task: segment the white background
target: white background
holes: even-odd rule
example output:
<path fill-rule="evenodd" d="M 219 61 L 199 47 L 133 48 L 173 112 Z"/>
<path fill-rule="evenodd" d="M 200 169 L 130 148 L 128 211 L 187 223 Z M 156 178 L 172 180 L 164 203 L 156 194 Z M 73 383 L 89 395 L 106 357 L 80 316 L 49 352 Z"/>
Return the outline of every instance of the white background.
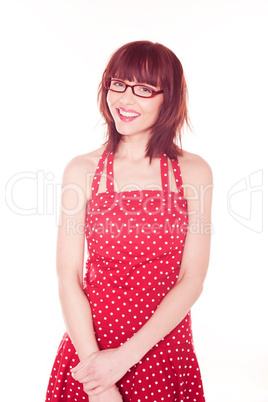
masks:
<path fill-rule="evenodd" d="M 1 397 L 5 402 L 23 400 L 30 402 L 43 401 L 52 365 L 64 328 L 58 299 L 55 269 L 55 254 L 59 189 L 63 168 L 72 157 L 99 147 L 104 139 L 96 102 L 97 86 L 109 57 L 120 46 L 130 41 L 146 39 L 162 43 L 174 51 L 183 63 L 189 89 L 189 107 L 194 133 L 186 133 L 183 142 L 186 150 L 199 154 L 209 162 L 214 172 L 213 234 L 210 267 L 203 294 L 193 309 L 193 325 L 195 344 L 202 372 L 207 402 L 268 402 L 267 249 L 267 224 L 262 208 L 268 201 L 264 184 L 267 179 L 267 104 L 268 82 L 267 37 L 268 1 L 253 0 L 211 1 L 185 0 L 146 1 L 70 0 L 9 0 L 2 3 L 0 12 L 1 62 L 1 175 L 2 179 L 1 216 L 1 344 Z"/>

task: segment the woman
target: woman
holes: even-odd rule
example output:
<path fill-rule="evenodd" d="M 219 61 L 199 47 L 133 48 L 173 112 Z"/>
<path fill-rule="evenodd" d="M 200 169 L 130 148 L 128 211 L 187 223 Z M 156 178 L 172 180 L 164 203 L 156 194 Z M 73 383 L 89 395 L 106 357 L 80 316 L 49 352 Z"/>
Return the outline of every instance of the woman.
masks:
<path fill-rule="evenodd" d="M 208 164 L 198 156 L 184 151 L 174 143 L 184 124 L 188 122 L 186 99 L 186 86 L 181 63 L 172 51 L 160 44 L 146 41 L 139 41 L 124 45 L 113 55 L 103 75 L 99 91 L 100 110 L 107 124 L 108 139 L 105 146 L 93 152 L 75 157 L 66 167 L 63 175 L 61 219 L 58 230 L 57 265 L 60 298 L 67 331 L 60 345 L 49 382 L 46 401 L 134 402 L 187 401 L 204 401 L 202 382 L 192 340 L 190 309 L 201 294 L 209 260 L 212 177 Z M 85 235 L 87 240 L 88 256 L 84 277 L 83 272 L 84 245 Z M 80 229 L 85 224 L 85 230 Z"/>

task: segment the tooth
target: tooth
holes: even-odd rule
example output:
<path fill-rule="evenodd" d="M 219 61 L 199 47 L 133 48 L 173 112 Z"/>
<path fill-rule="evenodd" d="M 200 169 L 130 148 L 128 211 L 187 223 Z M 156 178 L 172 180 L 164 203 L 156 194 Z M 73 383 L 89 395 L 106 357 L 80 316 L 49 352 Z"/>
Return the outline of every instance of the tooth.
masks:
<path fill-rule="evenodd" d="M 125 117 L 137 117 L 138 115 L 138 114 L 127 112 L 125 112 L 120 109 L 119 110 L 120 114 Z"/>

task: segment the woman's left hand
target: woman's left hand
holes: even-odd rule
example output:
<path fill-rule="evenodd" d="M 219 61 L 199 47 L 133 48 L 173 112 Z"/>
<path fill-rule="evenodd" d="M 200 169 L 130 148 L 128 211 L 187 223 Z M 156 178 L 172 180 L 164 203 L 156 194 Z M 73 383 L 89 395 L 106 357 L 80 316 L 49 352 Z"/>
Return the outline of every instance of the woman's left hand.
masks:
<path fill-rule="evenodd" d="M 119 380 L 123 377 L 132 364 L 127 361 L 120 348 L 113 349 L 108 349 L 96 352 L 92 354 L 82 361 L 75 367 L 71 370 L 73 378 L 83 384 L 84 390 L 89 396 L 93 395 L 97 395 L 105 391 L 114 385 Z"/>

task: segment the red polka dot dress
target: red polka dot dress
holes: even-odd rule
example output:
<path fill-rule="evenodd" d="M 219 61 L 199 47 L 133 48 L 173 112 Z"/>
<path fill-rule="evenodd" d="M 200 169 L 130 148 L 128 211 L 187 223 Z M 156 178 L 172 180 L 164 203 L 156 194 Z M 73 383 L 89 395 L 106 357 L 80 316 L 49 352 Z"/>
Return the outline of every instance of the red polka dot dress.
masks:
<path fill-rule="evenodd" d="M 88 298 L 92 311 L 95 333 L 100 349 L 115 348 L 121 345 L 138 331 L 152 315 L 163 298 L 175 284 L 178 278 L 187 228 L 187 204 L 183 194 L 183 188 L 179 164 L 177 160 L 171 160 L 178 191 L 172 193 L 169 188 L 168 161 L 166 155 L 162 155 L 160 159 L 162 186 L 162 190 L 141 190 L 118 192 L 114 190 L 113 169 L 113 153 L 104 152 L 100 159 L 92 184 L 92 197 L 87 206 L 86 223 L 86 236 L 88 248 L 88 256 L 84 281 L 84 291 Z M 138 364 L 134 365 L 117 384 L 119 390 L 123 397 L 124 402 L 205 402 L 199 367 L 194 349 L 191 326 L 190 311 L 179 325 L 149 351 Z M 46 402 L 69 401 L 88 402 L 88 396 L 84 393 L 82 384 L 73 379 L 69 371 L 79 363 L 79 358 L 67 333 L 65 333 L 58 350 L 47 390 Z M 100 180 L 107 158 L 106 192 L 98 193 Z"/>

